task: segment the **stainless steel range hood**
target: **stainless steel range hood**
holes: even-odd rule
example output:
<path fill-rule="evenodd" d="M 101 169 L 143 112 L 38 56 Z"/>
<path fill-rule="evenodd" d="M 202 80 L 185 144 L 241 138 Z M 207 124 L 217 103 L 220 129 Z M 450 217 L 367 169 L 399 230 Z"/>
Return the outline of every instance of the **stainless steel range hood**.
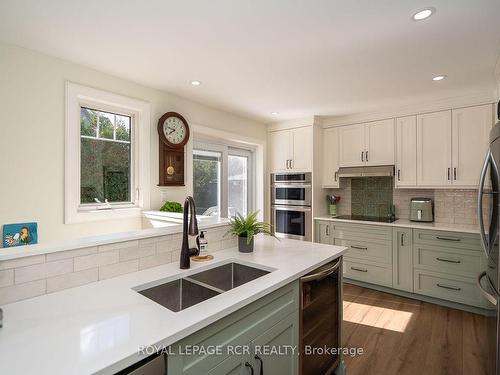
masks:
<path fill-rule="evenodd" d="M 365 177 L 390 177 L 394 176 L 394 165 L 389 165 L 387 166 L 377 166 L 355 167 L 343 167 L 339 168 L 338 173 L 338 178 Z"/>

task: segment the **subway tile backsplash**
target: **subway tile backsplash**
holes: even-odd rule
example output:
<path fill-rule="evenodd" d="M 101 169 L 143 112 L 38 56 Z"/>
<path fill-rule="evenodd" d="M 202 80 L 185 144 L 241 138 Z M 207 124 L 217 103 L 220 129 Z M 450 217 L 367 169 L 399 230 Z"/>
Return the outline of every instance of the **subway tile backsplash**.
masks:
<path fill-rule="evenodd" d="M 473 189 L 395 189 L 391 188 L 391 198 L 395 208 L 396 217 L 402 219 L 409 219 L 409 211 L 410 199 L 414 197 L 425 197 L 433 199 L 434 203 L 434 221 L 440 223 L 449 223 L 477 225 L 477 190 Z M 361 200 L 358 191 L 359 183 L 353 182 L 358 178 L 346 179 L 340 179 L 340 188 L 336 189 L 329 189 L 328 193 L 341 196 L 341 200 L 338 205 L 338 215 L 344 215 L 358 214 L 362 210 L 356 206 Z M 362 201 L 365 206 L 362 209 L 365 215 L 371 209 L 366 207 L 367 202 L 373 201 L 374 196 L 370 192 L 368 201 L 365 200 L 367 196 L 365 194 Z M 388 197 L 379 195 L 376 201 L 379 204 L 385 204 Z M 484 195 L 484 207 L 488 207 L 488 195 Z M 371 189 L 375 189 L 378 184 L 374 184 Z M 367 181 L 371 178 L 365 178 Z"/>

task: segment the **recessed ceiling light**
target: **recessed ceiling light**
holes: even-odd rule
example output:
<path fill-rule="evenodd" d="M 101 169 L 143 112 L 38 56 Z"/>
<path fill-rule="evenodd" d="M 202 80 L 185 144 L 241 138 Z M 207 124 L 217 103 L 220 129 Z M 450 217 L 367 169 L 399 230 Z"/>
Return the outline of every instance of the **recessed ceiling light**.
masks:
<path fill-rule="evenodd" d="M 202 85 L 201 84 L 201 82 L 197 80 L 193 80 L 192 82 L 191 80 L 191 85 L 196 86 Z"/>
<path fill-rule="evenodd" d="M 428 7 L 419 11 L 412 16 L 412 19 L 415 21 L 420 21 L 429 18 L 431 15 L 435 13 L 436 9 L 432 7 Z"/>
<path fill-rule="evenodd" d="M 437 75 L 439 76 L 435 76 L 431 79 L 433 79 L 433 81 L 440 81 L 446 78 L 446 75 Z"/>
<path fill-rule="evenodd" d="M 275 111 L 270 113 L 273 115 L 277 115 L 280 113 Z"/>

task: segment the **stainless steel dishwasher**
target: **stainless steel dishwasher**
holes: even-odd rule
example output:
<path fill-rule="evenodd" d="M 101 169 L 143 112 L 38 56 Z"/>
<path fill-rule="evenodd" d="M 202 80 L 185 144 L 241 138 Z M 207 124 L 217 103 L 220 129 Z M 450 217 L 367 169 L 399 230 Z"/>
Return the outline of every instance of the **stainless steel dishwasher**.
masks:
<path fill-rule="evenodd" d="M 342 312 L 342 256 L 334 261 L 326 264 L 308 274 L 300 279 L 300 347 L 301 351 L 300 360 L 300 375 L 315 375 L 332 374 L 340 365 L 344 366 L 340 354 L 330 354 L 325 352 L 324 348 L 341 348 Z"/>

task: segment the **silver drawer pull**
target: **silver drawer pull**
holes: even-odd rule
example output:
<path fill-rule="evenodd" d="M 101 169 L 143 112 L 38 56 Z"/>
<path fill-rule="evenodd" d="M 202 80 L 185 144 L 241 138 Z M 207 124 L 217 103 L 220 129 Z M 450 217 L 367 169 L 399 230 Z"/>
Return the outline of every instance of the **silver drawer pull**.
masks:
<path fill-rule="evenodd" d="M 366 247 L 364 247 L 352 245 L 350 247 L 353 249 L 364 250 L 368 250 L 368 248 Z"/>
<path fill-rule="evenodd" d="M 460 238 L 456 238 L 446 237 L 436 236 L 436 239 L 445 241 L 449 241 L 460 242 L 461 240 Z"/>
<path fill-rule="evenodd" d="M 444 285 L 438 283 L 435 285 L 441 288 L 452 290 L 459 291 L 462 289 L 458 287 L 456 287 Z"/>
<path fill-rule="evenodd" d="M 368 272 L 368 270 L 366 269 L 354 267 L 350 267 L 351 269 L 352 270 L 362 272 Z"/>
<path fill-rule="evenodd" d="M 462 263 L 461 262 L 460 260 L 456 260 L 443 258 L 437 257 L 436 260 L 443 262 L 453 263 L 458 264 Z"/>

